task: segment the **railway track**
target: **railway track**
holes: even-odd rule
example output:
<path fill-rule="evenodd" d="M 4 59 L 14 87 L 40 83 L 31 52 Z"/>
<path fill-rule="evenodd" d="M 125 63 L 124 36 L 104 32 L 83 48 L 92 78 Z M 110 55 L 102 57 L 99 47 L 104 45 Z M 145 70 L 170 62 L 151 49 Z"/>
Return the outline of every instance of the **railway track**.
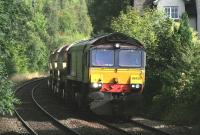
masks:
<path fill-rule="evenodd" d="M 41 114 L 39 115 L 43 118 L 42 119 L 46 118 L 49 122 L 48 123 L 52 129 L 50 130 L 55 132 L 50 134 L 62 134 L 85 135 L 92 134 L 101 135 L 105 135 L 103 134 L 112 135 L 139 135 L 137 134 L 144 135 L 173 135 L 171 134 L 163 131 L 143 124 L 139 122 L 133 120 L 123 119 L 123 122 L 109 121 L 111 120 L 101 118 L 96 116 L 92 114 L 88 114 L 86 115 L 83 113 L 79 112 L 79 110 L 74 110 L 68 106 L 66 105 L 60 100 L 54 96 L 52 94 L 48 89 L 46 84 L 47 83 L 41 80 L 39 80 L 43 82 L 34 82 L 34 84 L 28 84 L 30 89 L 28 93 L 30 93 L 27 95 L 31 96 L 31 101 L 34 106 L 36 106 L 32 109 L 39 111 Z M 30 133 L 35 135 L 40 134 L 45 134 L 39 131 L 38 132 L 37 125 L 35 128 L 31 122 L 22 116 L 20 114 L 20 109 L 16 109 L 18 110 L 17 112 L 23 120 L 24 122 L 23 123 L 27 124 L 28 130 Z M 30 101 L 30 99 L 26 97 L 26 100 Z"/>
<path fill-rule="evenodd" d="M 54 122 L 57 126 L 58 127 L 67 132 L 71 132 L 71 134 L 76 135 L 82 135 L 80 134 L 74 130 L 72 129 L 71 129 L 63 124 L 57 119 L 52 115 L 45 110 L 36 100 L 34 96 L 34 93 L 36 89 L 40 84 L 37 85 L 37 86 L 32 89 L 32 95 L 31 95 L 34 102 L 39 109 L 50 118 L 51 118 L 52 122 L 53 120 Z"/>
<path fill-rule="evenodd" d="M 134 120 L 127 119 L 113 120 L 106 120 L 103 118 L 99 118 L 96 120 L 103 124 L 109 127 L 120 131 L 121 129 L 121 132 L 124 132 L 130 135 L 137 134 L 144 135 L 148 134 L 146 135 L 174 135 L 174 134 L 158 129 L 154 127 L 150 126 L 147 125 Z"/>
<path fill-rule="evenodd" d="M 50 117 L 66 127 L 68 127 L 72 130 L 78 134 L 85 135 L 91 134 L 102 135 L 106 135 L 104 134 L 111 135 L 126 135 L 127 133 L 123 131 L 115 130 L 108 127 L 99 123 L 88 119 L 87 116 L 84 118 L 79 115 L 73 110 L 68 106 L 64 104 L 58 99 L 51 95 L 52 94 L 46 87 L 42 85 L 38 85 L 32 92 L 32 96 L 36 105 L 47 115 L 50 116 Z M 56 108 L 57 109 L 52 109 L 52 108 Z M 48 106 L 47 104 L 48 102 Z"/>
<path fill-rule="evenodd" d="M 71 127 L 70 124 L 66 124 L 64 120 L 62 120 L 62 118 L 69 119 L 71 119 L 72 124 L 73 123 L 77 123 L 75 124 L 79 125 L 81 124 L 77 121 L 81 121 L 84 123 L 90 122 L 92 124 L 99 124 L 99 126 L 102 125 L 112 130 L 116 131 L 121 134 L 133 135 L 138 134 L 151 134 L 172 135 L 168 133 L 157 129 L 155 129 L 152 127 L 148 127 L 139 123 L 137 123 L 131 120 L 126 120 L 126 121 L 123 125 L 122 123 L 118 125 L 116 124 L 112 124 L 108 122 L 107 121 L 96 117 L 96 118 L 91 114 L 87 114 L 87 115 L 80 113 L 82 112 L 77 112 L 77 110 L 73 110 L 66 106 L 67 105 L 62 106 L 59 110 L 61 110 L 66 113 L 60 113 L 53 111 L 48 111 L 48 107 L 44 108 L 45 104 L 44 105 L 41 101 L 40 103 L 35 103 L 37 104 L 46 112 L 55 116 L 57 120 L 58 119 L 61 118 L 59 121 L 70 127 Z M 45 95 L 41 93 L 40 94 L 41 90 L 38 89 L 38 90 L 34 92 L 38 94 L 39 95 Z M 130 128 L 128 127 L 132 128 L 129 130 L 124 129 L 126 128 L 120 128 L 120 126 Z M 69 115 L 68 118 L 64 118 L 66 117 L 61 115 Z M 55 102 L 54 103 L 51 101 L 45 101 L 47 102 L 51 102 L 51 104 L 55 104 Z M 44 90 L 48 88 L 42 87 L 43 91 L 46 91 Z M 82 127 L 87 127 L 87 123 L 85 126 L 83 123 Z M 48 96 L 42 98 L 50 99 Z M 60 101 L 59 105 L 63 104 Z M 35 99 L 35 102 L 37 102 L 37 99 Z M 94 130 L 92 129 L 93 128 L 87 130 Z M 54 101 L 58 101 L 55 99 L 54 99 Z M 100 133 L 96 133 L 94 134 L 98 134 Z M 79 132 L 80 134 L 80 131 L 76 131 Z M 40 100 L 39 97 L 38 100 Z M 89 132 L 86 133 L 90 133 L 90 131 Z M 37 93 L 38 92 L 40 93 Z M 76 119 L 73 119 L 74 118 Z M 95 130 L 95 127 L 94 128 Z"/>
<path fill-rule="evenodd" d="M 29 125 L 21 116 L 18 112 L 16 108 L 15 107 L 14 111 L 16 115 L 21 122 L 24 127 L 26 128 L 29 133 L 33 135 L 37 135 L 37 134 Z M 17 86 L 16 87 L 15 94 L 19 93 L 20 90 L 25 87 L 31 83 L 37 82 L 39 80 L 36 79 L 32 79 L 34 80 L 28 81 L 20 86 L 21 85 Z"/>
<path fill-rule="evenodd" d="M 33 135 L 67 135 L 65 134 L 74 135 L 79 135 L 67 127 L 62 126 L 60 125 L 54 120 L 48 116 L 44 114 L 37 107 L 34 103 L 32 99 L 32 90 L 34 90 L 37 86 L 39 81 L 44 80 L 42 79 L 37 79 L 39 80 L 34 80 L 26 83 L 22 86 L 20 87 L 16 90 L 16 94 L 20 99 L 22 103 L 21 105 L 16 105 L 15 110 L 15 112 L 17 116 L 29 133 Z"/>
<path fill-rule="evenodd" d="M 128 122 L 133 124 L 136 125 L 140 126 L 140 127 L 144 128 L 153 132 L 155 132 L 159 134 L 166 135 L 172 135 L 172 134 L 158 129 L 151 126 L 146 125 L 134 120 L 127 120 Z"/>

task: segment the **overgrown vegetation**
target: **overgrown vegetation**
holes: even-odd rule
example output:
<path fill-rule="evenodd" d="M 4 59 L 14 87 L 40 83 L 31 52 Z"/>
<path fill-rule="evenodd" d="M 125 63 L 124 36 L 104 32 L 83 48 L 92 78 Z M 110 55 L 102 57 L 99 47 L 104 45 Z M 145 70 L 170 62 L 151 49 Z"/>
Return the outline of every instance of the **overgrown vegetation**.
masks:
<path fill-rule="evenodd" d="M 112 30 L 110 26 L 111 24 L 111 19 L 112 21 L 113 17 L 117 17 L 120 13 L 121 11 L 126 9 L 128 5 L 129 7 L 130 5 L 130 0 L 87 0 L 89 12 L 89 14 L 91 18 L 94 30 L 93 33 L 95 35 L 101 34 L 108 33 L 112 32 Z"/>
<path fill-rule="evenodd" d="M 75 41 L 89 37 L 92 31 L 92 27 L 89 16 L 87 14 L 87 6 L 85 0 L 22 0 L 18 1 L 14 0 L 0 0 L 0 65 L 0 114 L 8 113 L 12 112 L 13 105 L 17 100 L 15 99 L 11 90 L 11 84 L 8 80 L 6 76 L 15 73 L 26 73 L 38 71 L 43 71 L 47 70 L 47 65 L 49 53 L 56 48 L 64 44 L 69 44 Z"/>
<path fill-rule="evenodd" d="M 13 113 L 14 103 L 19 103 L 19 100 L 15 98 L 14 93 L 14 91 L 12 89 L 12 84 L 9 80 L 8 82 L 7 75 L 5 74 L 5 70 L 4 65 L 2 61 L 2 58 L 0 58 L 0 114 L 6 115 L 4 114 L 10 114 L 12 115 Z"/>
<path fill-rule="evenodd" d="M 199 57 L 200 47 L 200 42 L 197 37 L 195 32 L 190 29 L 188 22 L 188 18 L 186 14 L 184 14 L 179 22 L 175 22 L 167 17 L 162 13 L 152 10 L 146 11 L 142 17 L 138 11 L 130 9 L 125 12 L 121 13 L 120 17 L 114 19 L 112 23 L 112 29 L 115 31 L 124 33 L 133 37 L 144 43 L 145 47 L 147 51 L 147 68 L 146 66 L 147 75 L 145 91 L 145 98 L 147 102 L 149 107 L 146 111 L 149 112 L 150 109 L 153 116 L 171 121 L 182 122 L 195 122 L 200 119 L 199 115 L 200 111 L 199 107 L 200 103 L 200 88 L 199 90 L 200 74 L 199 70 L 200 64 Z"/>

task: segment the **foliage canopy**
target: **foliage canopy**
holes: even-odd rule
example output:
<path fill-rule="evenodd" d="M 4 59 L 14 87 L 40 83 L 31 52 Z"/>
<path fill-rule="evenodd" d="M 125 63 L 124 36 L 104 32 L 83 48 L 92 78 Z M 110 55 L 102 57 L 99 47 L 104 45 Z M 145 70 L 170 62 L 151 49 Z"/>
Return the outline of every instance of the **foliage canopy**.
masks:
<path fill-rule="evenodd" d="M 64 44 L 69 44 L 74 41 L 89 37 L 92 31 L 92 27 L 89 16 L 87 14 L 87 6 L 85 0 L 36 0 L 34 4 L 32 0 L 22 0 L 18 1 L 14 0 L 0 0 L 0 113 L 2 114 L 7 113 L 11 113 L 13 108 L 13 103 L 18 102 L 14 97 L 11 87 L 12 87 L 11 82 L 9 82 L 6 76 L 14 73 L 18 73 L 40 71 L 47 71 L 47 66 L 49 53 L 54 49 Z"/>
<path fill-rule="evenodd" d="M 93 34 L 101 34 L 108 33 L 112 32 L 112 30 L 110 26 L 111 24 L 111 19 L 112 21 L 113 17 L 117 17 L 120 13 L 121 11 L 126 9 L 130 4 L 130 0 L 87 0 L 89 12 L 89 16 L 90 15 L 94 30 L 93 29 Z"/>
<path fill-rule="evenodd" d="M 182 121 L 189 122 L 194 121 L 198 118 L 199 120 L 200 118 L 198 114 L 200 111 L 197 107 L 200 103 L 199 101 L 200 95 L 199 86 L 197 86 L 197 82 L 199 82 L 199 70 L 200 63 L 198 54 L 200 50 L 200 42 L 196 34 L 189 26 L 188 17 L 184 13 L 180 22 L 175 22 L 167 17 L 162 13 L 156 10 L 148 10 L 144 12 L 142 17 L 139 12 L 133 9 L 130 9 L 126 11 L 121 13 L 119 17 L 114 19 L 112 22 L 112 29 L 115 31 L 124 33 L 132 37 L 137 39 L 142 42 L 145 46 L 147 53 L 147 68 L 146 66 L 147 76 L 145 89 L 145 98 L 147 102 L 151 108 L 151 112 L 157 117 L 159 113 L 161 118 L 182 122 Z M 180 111 L 182 113 L 180 116 Z"/>

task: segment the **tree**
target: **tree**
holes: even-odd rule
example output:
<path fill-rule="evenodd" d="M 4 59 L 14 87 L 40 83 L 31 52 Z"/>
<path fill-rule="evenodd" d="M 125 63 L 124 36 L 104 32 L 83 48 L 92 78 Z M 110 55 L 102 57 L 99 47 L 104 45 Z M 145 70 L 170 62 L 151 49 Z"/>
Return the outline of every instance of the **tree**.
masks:
<path fill-rule="evenodd" d="M 5 65 L 3 61 L 3 59 L 4 59 L 2 55 L 0 57 L 0 114 L 4 115 L 8 114 L 12 115 L 13 113 L 14 107 L 14 103 L 19 103 L 19 100 L 15 98 L 14 93 L 14 91 L 12 89 L 12 83 L 9 81 L 8 80 L 6 76 L 7 76 L 5 72 Z"/>
<path fill-rule="evenodd" d="M 85 1 L 86 0 L 38 0 L 33 2 L 32 0 L 23 0 L 19 1 L 13 0 L 1 0 L 0 3 L 0 70 L 0 113 L 11 113 L 13 109 L 13 103 L 17 102 L 11 89 L 12 86 L 10 81 L 8 81 L 7 75 L 11 75 L 13 73 L 34 72 L 37 71 L 47 71 L 47 66 L 49 53 L 54 49 L 64 44 L 69 44 L 74 41 L 89 37 L 92 31 L 92 27 L 89 16 L 87 14 L 87 7 Z"/>
<path fill-rule="evenodd" d="M 111 21 L 113 18 L 118 16 L 122 10 L 125 10 L 130 4 L 130 0 L 95 0 L 88 0 L 87 2 L 88 4 L 89 14 L 91 18 L 94 30 L 93 33 L 96 34 L 100 34 L 112 32 L 112 31 L 111 27 L 110 29 Z"/>
<path fill-rule="evenodd" d="M 1 32 L 2 48 L 4 48 L 7 53 L 8 58 L 6 64 L 6 68 L 9 74 L 26 72 L 43 71 L 47 69 L 47 65 L 49 53 L 56 48 L 65 44 L 69 44 L 73 42 L 90 36 L 92 30 L 92 26 L 88 15 L 87 14 L 87 6 L 84 0 L 74 0 L 70 1 L 66 0 L 42 0 L 33 2 L 32 0 L 24 0 L 20 1 L 10 0 L 2 0 L 1 3 L 1 9 L 0 16 L 2 20 L 0 21 L 1 25 Z"/>
<path fill-rule="evenodd" d="M 46 2 L 44 6 L 43 11 L 47 19 L 48 31 L 48 32 L 51 37 L 51 42 L 50 44 L 51 48 L 55 48 L 63 44 L 69 44 L 75 41 L 90 37 L 92 30 L 92 25 L 90 21 L 90 17 L 88 16 L 87 7 L 85 0 L 70 0 L 72 1 L 66 0 L 61 0 L 63 1 L 57 0 L 46 0 Z"/>
<path fill-rule="evenodd" d="M 119 17 L 115 18 L 112 22 L 112 29 L 115 31 L 124 33 L 143 42 L 147 52 L 147 65 L 146 70 L 147 76 L 145 90 L 144 94 L 148 104 L 151 108 L 157 118 L 159 116 L 169 120 L 182 121 L 193 121 L 197 118 L 199 118 L 195 110 L 200 103 L 199 98 L 200 93 L 198 89 L 197 82 L 199 82 L 199 77 L 200 77 L 198 68 L 200 64 L 199 63 L 199 56 L 196 55 L 200 50 L 199 41 L 197 37 L 194 33 L 189 26 L 187 14 L 183 14 L 180 22 L 175 22 L 167 17 L 162 13 L 158 11 L 154 10 L 148 10 L 144 12 L 142 17 L 139 12 L 134 10 L 127 10 L 126 12 L 122 12 Z"/>

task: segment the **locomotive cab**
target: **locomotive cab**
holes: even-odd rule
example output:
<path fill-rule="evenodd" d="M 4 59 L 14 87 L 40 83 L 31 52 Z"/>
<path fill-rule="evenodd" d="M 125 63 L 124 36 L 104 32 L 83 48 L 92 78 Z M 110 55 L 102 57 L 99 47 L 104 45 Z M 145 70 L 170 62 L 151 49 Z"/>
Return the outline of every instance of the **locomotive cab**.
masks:
<path fill-rule="evenodd" d="M 90 52 L 90 74 L 91 88 L 99 89 L 102 92 L 124 93 L 131 93 L 129 92 L 141 93 L 143 89 L 144 82 L 144 78 L 145 56 L 145 52 L 143 48 L 138 48 L 138 47 L 127 44 L 122 44 L 117 43 L 113 44 L 107 45 L 102 45 L 95 47 L 92 48 Z M 117 45 L 118 47 L 115 46 Z"/>
<path fill-rule="evenodd" d="M 131 44 L 114 42 L 109 44 L 104 44 L 92 47 L 90 51 L 90 65 L 89 69 L 90 83 L 90 98 L 94 101 L 91 104 L 91 110 L 98 114 L 113 114 L 113 104 L 115 104 L 122 109 L 120 106 L 121 103 L 124 108 L 124 104 L 128 105 L 129 102 L 133 106 L 133 99 L 136 102 L 142 102 L 137 99 L 140 97 L 144 87 L 145 77 L 145 66 L 146 54 L 144 48 L 141 46 Z M 132 111 L 127 111 L 130 112 Z"/>

